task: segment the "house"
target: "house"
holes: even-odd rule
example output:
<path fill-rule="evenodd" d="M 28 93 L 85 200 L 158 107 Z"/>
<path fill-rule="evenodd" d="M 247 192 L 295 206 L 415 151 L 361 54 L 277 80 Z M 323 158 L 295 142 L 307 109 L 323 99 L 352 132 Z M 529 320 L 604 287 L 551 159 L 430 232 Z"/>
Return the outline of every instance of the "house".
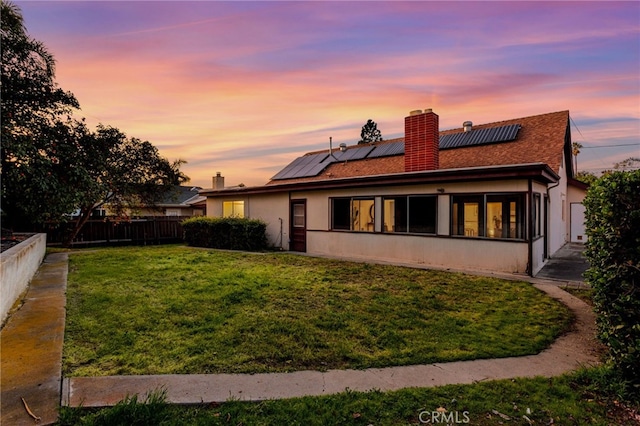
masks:
<path fill-rule="evenodd" d="M 190 186 L 173 185 L 171 189 L 164 195 L 162 200 L 153 207 L 139 209 L 135 213 L 136 216 L 180 216 L 184 217 L 197 216 L 201 216 L 205 215 L 206 209 L 206 198 L 198 193 L 203 188 Z"/>
<path fill-rule="evenodd" d="M 200 194 L 207 197 L 207 216 L 235 215 L 265 220 L 271 244 L 286 250 L 354 259 L 397 262 L 449 268 L 535 274 L 541 269 L 547 259 L 571 239 L 572 219 L 582 225 L 584 219 L 577 212 L 574 219 L 571 206 L 579 206 L 585 194 L 585 186 L 573 179 L 571 136 L 568 110 L 480 125 L 465 121 L 462 128 L 439 131 L 439 115 L 429 109 L 412 111 L 405 119 L 405 137 L 371 144 L 348 146 L 305 154 L 288 165 L 263 186 L 203 190 Z"/>

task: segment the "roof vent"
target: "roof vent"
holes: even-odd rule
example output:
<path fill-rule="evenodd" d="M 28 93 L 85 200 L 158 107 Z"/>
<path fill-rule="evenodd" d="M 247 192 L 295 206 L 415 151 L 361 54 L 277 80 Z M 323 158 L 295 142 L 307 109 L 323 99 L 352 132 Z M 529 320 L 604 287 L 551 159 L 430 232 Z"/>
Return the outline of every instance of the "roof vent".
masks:
<path fill-rule="evenodd" d="M 463 128 L 465 133 L 473 131 L 472 130 L 473 123 L 470 121 L 465 121 L 463 124 Z"/>
<path fill-rule="evenodd" d="M 346 143 L 340 143 L 339 148 L 341 152 L 345 152 L 347 150 L 347 146 Z"/>

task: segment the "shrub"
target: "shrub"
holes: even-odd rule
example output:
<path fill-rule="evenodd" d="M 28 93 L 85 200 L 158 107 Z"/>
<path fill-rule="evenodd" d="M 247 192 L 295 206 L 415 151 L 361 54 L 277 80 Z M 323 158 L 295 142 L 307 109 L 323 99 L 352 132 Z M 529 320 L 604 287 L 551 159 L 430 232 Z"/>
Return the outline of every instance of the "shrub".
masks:
<path fill-rule="evenodd" d="M 187 243 L 192 246 L 224 249 L 257 251 L 267 248 L 266 227 L 266 223 L 259 220 L 242 218 L 226 218 L 196 217 L 185 220 L 182 224 L 184 232 L 184 237 Z"/>
<path fill-rule="evenodd" d="M 620 379 L 627 383 L 627 390 L 637 396 L 640 392 L 640 171 L 628 172 L 615 171 L 604 176 L 591 185 L 584 202 L 586 210 L 586 231 L 589 238 L 586 247 L 586 254 L 591 266 L 585 275 L 593 288 L 593 297 L 599 339 L 607 346 L 610 359 Z"/>

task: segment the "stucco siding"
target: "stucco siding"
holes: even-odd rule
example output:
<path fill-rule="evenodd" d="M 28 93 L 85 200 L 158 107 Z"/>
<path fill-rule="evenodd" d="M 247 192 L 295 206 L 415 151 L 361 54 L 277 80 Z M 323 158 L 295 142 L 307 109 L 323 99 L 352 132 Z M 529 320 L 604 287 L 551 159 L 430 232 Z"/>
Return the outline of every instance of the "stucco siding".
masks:
<path fill-rule="evenodd" d="M 245 206 L 249 205 L 247 217 L 254 219 L 259 219 L 264 221 L 267 225 L 266 231 L 269 245 L 276 248 L 289 249 L 289 203 L 287 194 L 275 194 L 253 195 L 248 198 L 248 202 Z"/>
<path fill-rule="evenodd" d="M 549 255 L 550 257 L 568 242 L 569 204 L 567 198 L 567 181 L 566 168 L 562 166 L 559 171 L 560 180 L 557 186 L 552 185 L 549 191 L 550 203 L 549 214 L 550 218 L 549 227 Z M 564 157 L 562 163 L 565 164 Z"/>
<path fill-rule="evenodd" d="M 466 270 L 481 270 L 514 273 L 526 273 L 527 259 L 527 244 L 523 242 L 514 242 L 479 240 L 471 240 L 464 238 L 441 238 L 437 237 L 384 235 L 369 233 L 343 232 L 309 232 L 307 236 L 307 250 L 309 254 L 365 260 L 373 260 Z"/>

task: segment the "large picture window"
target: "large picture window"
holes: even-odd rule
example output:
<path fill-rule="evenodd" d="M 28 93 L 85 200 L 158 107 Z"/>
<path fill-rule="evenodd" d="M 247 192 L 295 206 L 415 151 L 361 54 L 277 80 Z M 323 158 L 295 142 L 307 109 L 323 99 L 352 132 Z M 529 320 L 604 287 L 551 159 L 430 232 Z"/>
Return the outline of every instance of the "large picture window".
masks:
<path fill-rule="evenodd" d="M 375 203 L 373 198 L 334 198 L 332 201 L 332 229 L 337 230 L 346 230 L 372 232 L 375 230 Z"/>
<path fill-rule="evenodd" d="M 472 237 L 480 237 L 510 239 L 524 239 L 525 234 L 524 215 L 524 195 L 519 194 L 503 195 L 465 196 L 452 196 L 452 235 Z"/>
<path fill-rule="evenodd" d="M 406 233 L 417 233 L 436 234 L 437 197 L 433 196 L 397 196 L 393 197 L 384 198 L 383 206 L 384 224 L 383 232 Z"/>

